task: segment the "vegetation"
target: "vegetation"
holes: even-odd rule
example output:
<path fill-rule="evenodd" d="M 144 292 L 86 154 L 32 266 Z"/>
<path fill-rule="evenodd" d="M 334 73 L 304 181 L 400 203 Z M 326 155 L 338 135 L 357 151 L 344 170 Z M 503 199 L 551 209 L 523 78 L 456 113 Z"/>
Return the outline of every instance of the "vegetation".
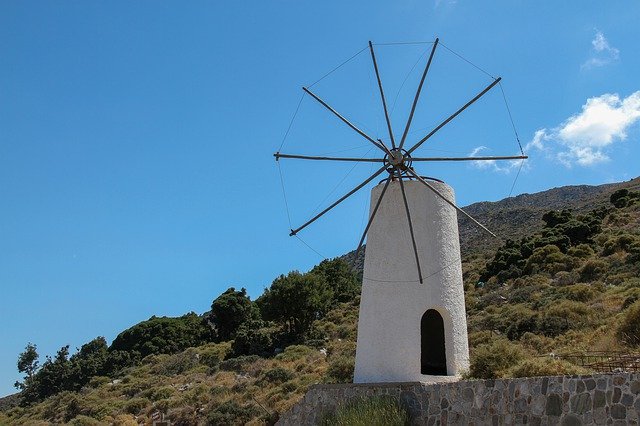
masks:
<path fill-rule="evenodd" d="M 70 423 L 79 425 L 104 424 L 150 424 L 153 413 L 162 412 L 175 424 L 273 424 L 279 416 L 301 398 L 310 384 L 351 382 L 353 375 L 360 284 L 358 277 L 344 261 L 337 259 L 324 261 L 307 273 L 293 272 L 277 277 L 259 298 L 253 302 L 243 289 L 229 288 L 211 302 L 211 311 L 202 315 L 191 313 L 175 318 L 153 317 L 120 333 L 110 345 L 100 336 L 72 353 L 65 345 L 53 356 L 40 357 L 35 344 L 29 343 L 16 362 L 23 379 L 17 383 L 20 403 L 0 403 L 0 424 Z M 558 209 L 541 213 L 539 227 L 506 242 L 501 247 L 468 253 L 462 258 L 472 363 L 467 378 L 493 378 L 585 373 L 589 371 L 562 359 L 562 354 L 591 350 L 638 351 L 640 342 L 640 193 L 628 189 L 605 194 L 608 205 L 595 205 L 589 210 Z M 324 421 L 333 424 L 371 424 L 371 418 L 384 419 L 382 424 L 406 424 L 406 414 L 390 401 L 374 399 L 346 406 Z"/>
<path fill-rule="evenodd" d="M 358 400 L 338 408 L 335 413 L 328 414 L 321 422 L 322 425 L 330 426 L 404 426 L 410 424 L 410 418 L 407 412 L 399 405 L 398 401 L 391 398 L 378 397 Z"/>

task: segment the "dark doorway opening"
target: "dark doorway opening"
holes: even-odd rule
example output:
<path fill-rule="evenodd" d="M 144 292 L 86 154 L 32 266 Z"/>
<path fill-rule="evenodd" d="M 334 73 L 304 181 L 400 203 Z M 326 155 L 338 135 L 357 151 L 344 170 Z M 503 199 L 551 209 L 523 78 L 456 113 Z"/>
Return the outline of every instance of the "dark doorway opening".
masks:
<path fill-rule="evenodd" d="M 432 375 L 447 375 L 445 347 L 445 341 L 444 324 L 442 316 L 435 309 L 428 309 L 422 317 L 421 322 L 421 374 Z"/>

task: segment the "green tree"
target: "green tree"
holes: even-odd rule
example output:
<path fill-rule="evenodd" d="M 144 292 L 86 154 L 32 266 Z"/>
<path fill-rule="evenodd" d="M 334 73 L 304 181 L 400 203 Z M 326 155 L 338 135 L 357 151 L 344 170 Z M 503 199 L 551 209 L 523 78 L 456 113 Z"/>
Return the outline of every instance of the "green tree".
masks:
<path fill-rule="evenodd" d="M 222 341 L 230 340 L 234 338 L 240 326 L 251 318 L 254 314 L 252 303 L 246 293 L 246 289 L 242 288 L 240 291 L 236 291 L 234 287 L 228 289 L 212 302 L 209 319 L 215 326 L 218 338 Z"/>
<path fill-rule="evenodd" d="M 360 285 L 356 274 L 347 262 L 339 258 L 328 260 L 324 260 L 318 265 L 313 268 L 310 273 L 321 276 L 332 290 L 334 301 L 339 302 L 349 302 L 359 295 L 360 291 Z"/>
<path fill-rule="evenodd" d="M 78 390 L 87 383 L 93 377 L 97 375 L 101 375 L 105 373 L 105 366 L 108 355 L 108 349 L 106 341 L 104 337 L 98 337 L 82 346 L 79 351 L 70 358 L 71 365 L 71 369 L 69 381 L 69 388 L 73 390 Z"/>
<path fill-rule="evenodd" d="M 286 326 L 290 334 L 299 337 L 304 335 L 309 329 L 313 321 L 322 317 L 329 309 L 333 300 L 333 292 L 322 275 L 309 273 L 304 274 L 294 271 L 285 276 L 281 274 L 256 302 L 264 319 L 278 322 Z"/>
<path fill-rule="evenodd" d="M 36 345 L 29 342 L 25 348 L 25 351 L 20 354 L 17 362 L 18 372 L 26 374 L 22 382 L 16 381 L 14 386 L 18 389 L 23 390 L 27 388 L 33 381 L 39 366 L 39 356 Z"/>
<path fill-rule="evenodd" d="M 151 354 L 173 354 L 190 347 L 198 346 L 211 340 L 211 331 L 205 320 L 192 312 L 177 318 L 169 317 L 159 317 L 153 316 L 148 320 L 135 325 L 119 334 L 109 348 L 109 352 L 118 351 L 124 351 L 129 352 L 132 358 L 142 358 Z"/>
<path fill-rule="evenodd" d="M 556 227 L 558 225 L 563 224 L 571 220 L 572 216 L 571 210 L 567 209 L 564 209 L 560 211 L 548 211 L 547 213 L 543 214 L 542 218 L 545 223 L 545 227 L 550 228 Z"/>
<path fill-rule="evenodd" d="M 37 374 L 37 379 L 35 385 L 38 387 L 36 392 L 38 400 L 41 400 L 70 388 L 71 363 L 69 359 L 69 344 L 60 348 L 53 359 L 47 356 L 46 360 Z"/>

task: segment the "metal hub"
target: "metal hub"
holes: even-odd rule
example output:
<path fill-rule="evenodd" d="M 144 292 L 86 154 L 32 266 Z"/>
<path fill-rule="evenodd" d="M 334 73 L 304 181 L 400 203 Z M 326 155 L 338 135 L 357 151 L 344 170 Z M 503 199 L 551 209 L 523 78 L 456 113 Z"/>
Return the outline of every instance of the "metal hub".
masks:
<path fill-rule="evenodd" d="M 410 154 L 404 149 L 398 148 L 394 148 L 390 150 L 391 156 L 388 154 L 384 156 L 384 161 L 388 168 L 391 168 L 397 170 L 406 170 L 406 168 L 410 167 L 412 162 Z"/>

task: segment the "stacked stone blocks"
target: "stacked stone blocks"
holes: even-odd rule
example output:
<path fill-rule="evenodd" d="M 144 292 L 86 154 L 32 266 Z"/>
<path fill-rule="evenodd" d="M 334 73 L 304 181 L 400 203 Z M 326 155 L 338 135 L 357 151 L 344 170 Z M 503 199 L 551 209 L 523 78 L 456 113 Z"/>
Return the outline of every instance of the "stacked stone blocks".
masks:
<path fill-rule="evenodd" d="M 587 376 L 567 376 L 465 381 L 435 384 L 415 383 L 349 384 L 333 385 L 314 385 L 300 402 L 280 418 L 278 425 L 313 425 L 340 406 L 362 398 L 378 396 L 388 396 L 399 401 L 411 416 L 413 425 L 505 425 L 520 424 L 543 425 L 638 425 L 640 413 L 640 373 L 618 373 Z"/>

